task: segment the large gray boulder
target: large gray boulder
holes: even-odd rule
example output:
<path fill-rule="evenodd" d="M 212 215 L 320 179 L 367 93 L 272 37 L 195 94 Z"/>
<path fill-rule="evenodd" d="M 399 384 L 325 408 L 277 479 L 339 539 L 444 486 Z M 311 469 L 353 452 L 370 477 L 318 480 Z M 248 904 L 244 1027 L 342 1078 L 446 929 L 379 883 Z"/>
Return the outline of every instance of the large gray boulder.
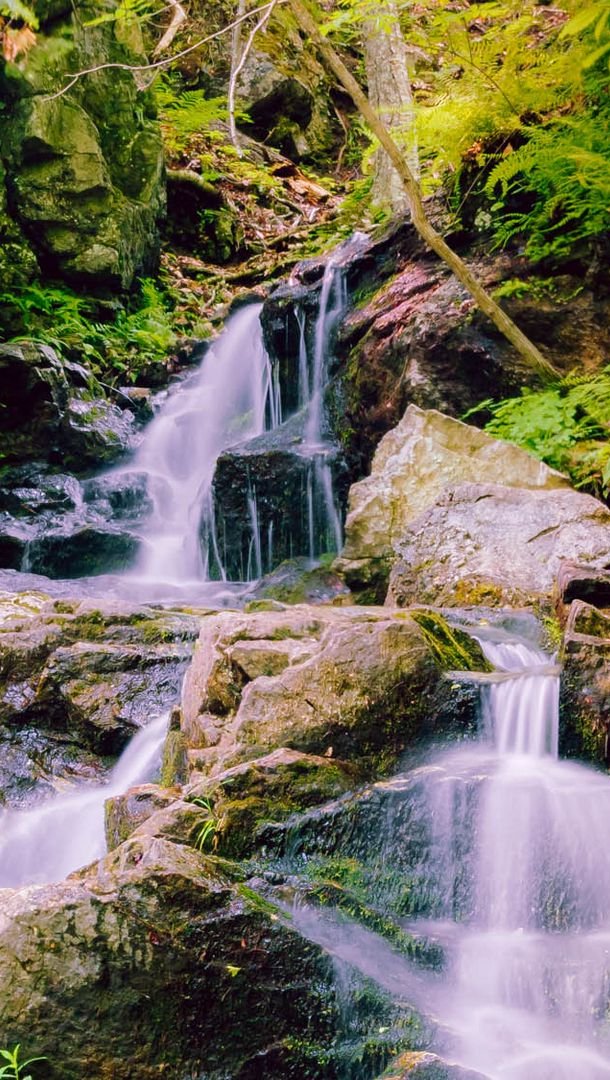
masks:
<path fill-rule="evenodd" d="M 375 454 L 370 475 L 352 486 L 349 495 L 349 507 L 345 530 L 345 545 L 335 565 L 345 576 L 349 584 L 358 587 L 384 582 L 408 527 L 419 515 L 434 503 L 445 487 L 470 481 L 500 484 L 508 487 L 557 489 L 570 486 L 568 479 L 516 446 L 491 437 L 481 430 L 432 410 L 424 410 L 410 404 L 399 424 L 383 437 Z"/>
<path fill-rule="evenodd" d="M 226 769 L 283 747 L 315 755 L 325 755 L 358 763 L 365 770 L 390 768 L 407 746 L 452 726 L 460 730 L 472 719 L 472 695 L 444 679 L 443 670 L 463 666 L 481 669 L 486 664 L 477 646 L 465 635 L 451 632 L 440 617 L 379 608 L 297 606 L 292 609 L 218 614 L 206 618 L 183 686 L 182 727 L 193 775 L 219 776 Z"/>
<path fill-rule="evenodd" d="M 487 483 L 469 483 L 445 489 L 431 506 L 408 524 L 396 546 L 398 558 L 391 572 L 387 603 L 407 606 L 415 602 L 460 606 L 468 603 L 517 606 L 536 602 L 550 603 L 557 574 L 564 559 L 586 564 L 605 565 L 610 559 L 610 511 L 598 500 L 570 489 L 530 489 Z"/>

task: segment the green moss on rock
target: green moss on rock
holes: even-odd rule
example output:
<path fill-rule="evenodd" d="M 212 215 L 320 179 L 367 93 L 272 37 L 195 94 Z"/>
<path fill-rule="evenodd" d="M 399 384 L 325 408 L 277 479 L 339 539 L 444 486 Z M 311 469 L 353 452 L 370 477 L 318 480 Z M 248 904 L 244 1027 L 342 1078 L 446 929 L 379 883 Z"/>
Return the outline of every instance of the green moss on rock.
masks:
<path fill-rule="evenodd" d="M 431 609 L 413 609 L 408 613 L 419 626 L 437 661 L 444 671 L 472 671 L 489 672 L 493 670 L 492 665 L 486 659 L 478 642 L 463 631 L 451 627 L 440 613 Z"/>

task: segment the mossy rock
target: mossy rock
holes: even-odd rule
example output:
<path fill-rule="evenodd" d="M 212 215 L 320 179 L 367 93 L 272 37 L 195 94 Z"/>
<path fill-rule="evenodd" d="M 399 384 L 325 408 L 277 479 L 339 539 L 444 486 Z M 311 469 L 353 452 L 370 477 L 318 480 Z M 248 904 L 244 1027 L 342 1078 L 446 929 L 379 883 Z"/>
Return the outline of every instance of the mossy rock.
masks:
<path fill-rule="evenodd" d="M 469 671 L 489 672 L 494 669 L 484 655 L 480 645 L 475 639 L 463 631 L 451 626 L 439 612 L 432 609 L 411 609 L 409 614 L 420 627 L 438 662 L 444 671 Z"/>
<path fill-rule="evenodd" d="M 209 800 L 216 827 L 210 834 L 210 842 L 219 853 L 231 857 L 240 857 L 251 854 L 256 848 L 258 830 L 269 822 L 282 822 L 295 813 L 335 798 L 354 788 L 359 780 L 358 770 L 343 762 L 282 748 L 264 757 L 233 767 L 212 781 L 204 781 L 189 788 L 189 798 L 201 798 Z"/>
<path fill-rule="evenodd" d="M 163 213 L 165 196 L 162 144 L 150 91 L 139 91 L 130 70 L 106 70 L 104 64 L 138 64 L 146 61 L 137 19 L 120 19 L 93 26 L 89 24 L 100 11 L 80 2 L 75 11 L 60 3 L 44 6 L 44 16 L 35 47 L 14 62 L 0 64 L 0 91 L 11 104 L 10 120 L 5 126 L 2 156 L 11 192 L 11 216 L 28 236 L 42 266 L 58 277 L 96 289 L 129 288 L 137 274 L 149 272 L 156 266 L 159 252 L 158 222 Z M 100 66 L 97 76 L 81 80 L 63 96 L 54 96 L 71 71 Z"/>

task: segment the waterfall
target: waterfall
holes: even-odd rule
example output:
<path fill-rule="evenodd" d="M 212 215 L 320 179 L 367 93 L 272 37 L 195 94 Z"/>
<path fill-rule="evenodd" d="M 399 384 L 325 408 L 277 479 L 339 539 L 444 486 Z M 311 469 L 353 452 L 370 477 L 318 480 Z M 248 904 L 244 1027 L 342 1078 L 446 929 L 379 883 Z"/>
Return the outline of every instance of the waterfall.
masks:
<path fill-rule="evenodd" d="M 164 713 L 134 735 L 114 767 L 106 784 L 92 786 L 80 784 L 73 791 L 50 798 L 28 810 L 5 810 L 0 816 L 0 887 L 14 888 L 27 884 L 59 881 L 75 870 L 102 856 L 105 851 L 104 822 L 104 803 L 109 798 L 117 796 L 134 786 L 152 778 L 160 765 L 162 748 L 168 726 L 168 715 Z"/>
<path fill-rule="evenodd" d="M 559 677 L 548 656 L 524 641 L 482 639 L 483 651 L 497 669 L 513 675 L 483 689 L 484 726 L 480 745 L 451 751 L 437 760 L 440 770 L 428 779 L 425 802 L 430 821 L 428 874 L 436 878 L 437 919 L 424 925 L 426 932 L 445 942 L 446 958 L 443 990 L 436 1005 L 444 1016 L 450 1047 L 459 1061 L 491 1078 L 525 1080 L 594 1080 L 610 1076 L 610 1035 L 605 1018 L 610 998 L 610 859 L 607 853 L 607 821 L 610 816 L 610 780 L 588 768 L 557 760 Z"/>
<path fill-rule="evenodd" d="M 389 810 L 367 834 L 363 824 L 347 841 L 346 854 L 355 854 L 376 886 L 374 909 L 389 913 L 423 950 L 420 963 L 394 951 L 387 941 L 336 912 L 299 905 L 292 912 L 295 925 L 309 937 L 416 1009 L 434 1025 L 433 1046 L 445 1059 L 491 1080 L 601 1080 L 610 1078 L 610 862 L 606 840 L 610 815 L 610 778 L 589 768 L 557 759 L 559 673 L 551 658 L 531 643 L 491 628 L 477 631 L 481 646 L 498 674 L 482 687 L 482 724 L 479 738 L 433 754 L 428 762 L 382 785 Z M 392 907 L 396 897 L 408 900 L 408 916 Z M 299 859 L 295 833 L 292 858 Z"/>
<path fill-rule="evenodd" d="M 217 459 L 224 448 L 264 432 L 266 423 L 273 427 L 282 421 L 279 388 L 263 343 L 260 313 L 262 305 L 254 304 L 240 309 L 229 320 L 223 332 L 207 353 L 199 370 L 175 390 L 147 429 L 146 436 L 129 470 L 146 474 L 154 508 L 146 524 L 141 555 L 133 575 L 146 580 L 179 583 L 204 580 L 209 577 L 207 552 L 218 553 L 212 494 L 212 483 Z"/>
<path fill-rule="evenodd" d="M 213 484 L 219 458 L 227 450 L 237 456 L 262 434 L 285 431 L 278 365 L 272 365 L 264 347 L 259 304 L 248 305 L 232 315 L 219 339 L 209 348 L 199 369 L 171 391 L 150 426 L 131 464 L 112 471 L 114 476 L 144 476 L 152 510 L 144 523 L 139 558 L 129 576 L 132 587 L 177 589 L 212 580 L 256 580 L 274 567 L 274 536 L 280 559 L 296 555 L 316 556 L 342 547 L 341 513 L 333 487 L 332 465 L 337 452 L 324 435 L 324 394 L 328 380 L 328 358 L 331 336 L 347 301 L 343 271 L 330 259 L 324 273 L 311 347 L 308 351 L 305 312 L 297 309 L 298 339 L 298 405 L 305 417 L 301 441 L 287 435 L 289 447 L 301 464 L 302 492 L 295 491 L 290 513 L 305 520 L 304 536 L 296 544 L 290 536 L 286 552 L 287 521 L 280 521 L 287 509 L 276 509 L 264 490 L 257 499 L 255 474 L 244 493 L 243 520 L 226 524 Z M 235 529 L 249 533 L 238 544 L 241 553 L 235 552 Z"/>
<path fill-rule="evenodd" d="M 314 333 L 314 346 L 309 379 L 310 393 L 307 404 L 308 412 L 305 434 L 305 445 L 310 449 L 314 449 L 322 443 L 323 397 L 328 380 L 328 363 L 329 343 L 332 332 L 338 320 L 345 309 L 347 301 L 345 281 L 341 268 L 330 259 L 326 265 L 323 277 L 318 310 Z"/>

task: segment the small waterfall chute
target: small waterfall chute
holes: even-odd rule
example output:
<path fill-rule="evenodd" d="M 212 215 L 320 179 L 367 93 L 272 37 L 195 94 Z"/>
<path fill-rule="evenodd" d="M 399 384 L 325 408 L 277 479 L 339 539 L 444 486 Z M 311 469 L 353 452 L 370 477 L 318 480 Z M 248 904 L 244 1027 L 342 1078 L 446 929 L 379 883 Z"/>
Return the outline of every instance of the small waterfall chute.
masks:
<path fill-rule="evenodd" d="M 104 820 L 104 804 L 107 799 L 121 794 L 130 788 L 153 778 L 161 764 L 161 752 L 168 725 L 168 714 L 162 714 L 136 733 L 127 745 L 105 784 L 75 786 L 73 790 L 50 798 L 27 810 L 7 810 L 0 814 L 0 887 L 16 888 L 27 884 L 59 881 L 75 870 L 102 856 L 105 851 Z"/>

